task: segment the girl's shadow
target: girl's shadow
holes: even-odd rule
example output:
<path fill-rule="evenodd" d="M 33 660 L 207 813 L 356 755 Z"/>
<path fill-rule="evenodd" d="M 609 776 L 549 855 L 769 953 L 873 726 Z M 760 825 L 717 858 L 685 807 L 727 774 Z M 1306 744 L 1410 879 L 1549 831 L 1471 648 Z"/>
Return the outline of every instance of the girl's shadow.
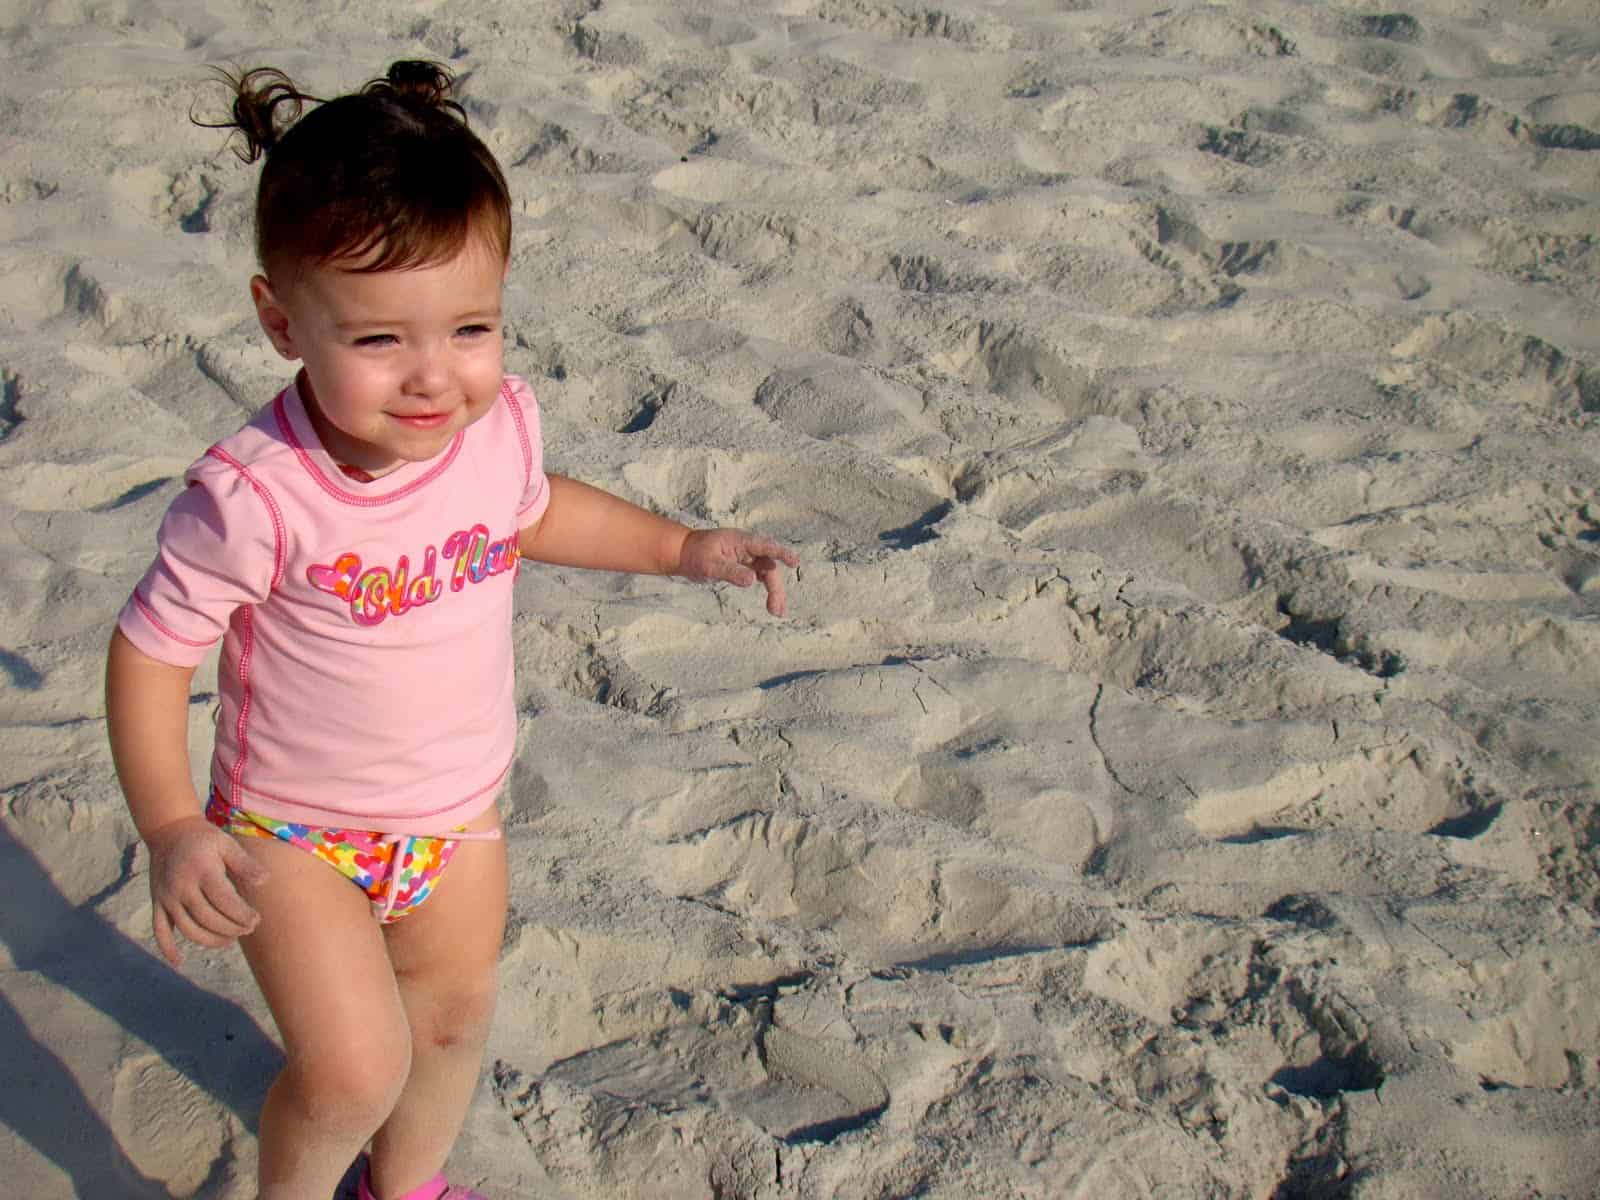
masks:
<path fill-rule="evenodd" d="M 8 892 L 0 908 L 0 935 L 18 971 L 34 972 L 93 1006 L 232 1113 L 253 1133 L 264 1090 L 282 1064 L 281 1052 L 240 1005 L 199 988 L 90 909 L 71 906 L 31 852 L 15 836 L 8 823 L 0 820 L 0 873 Z M 61 1056 L 35 1038 L 14 1006 L 0 994 L 0 1045 L 5 1047 L 10 1082 L 0 1090 L 0 1120 L 72 1179 L 77 1195 L 150 1200 L 168 1197 L 166 1189 L 137 1171 Z"/>

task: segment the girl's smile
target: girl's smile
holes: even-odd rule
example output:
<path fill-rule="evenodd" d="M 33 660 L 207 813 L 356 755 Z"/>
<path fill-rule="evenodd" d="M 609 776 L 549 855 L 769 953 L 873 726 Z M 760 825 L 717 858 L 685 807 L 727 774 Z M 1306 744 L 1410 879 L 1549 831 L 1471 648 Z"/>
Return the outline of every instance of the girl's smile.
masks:
<path fill-rule="evenodd" d="M 506 264 L 485 237 L 471 237 L 452 257 L 408 269 L 365 272 L 335 265 L 302 266 L 279 286 L 258 274 L 250 284 L 262 327 L 283 357 L 302 360 L 308 414 L 326 450 L 336 461 L 378 475 L 405 462 L 427 461 L 443 451 L 455 435 L 488 412 L 498 394 L 502 376 L 501 296 Z"/>

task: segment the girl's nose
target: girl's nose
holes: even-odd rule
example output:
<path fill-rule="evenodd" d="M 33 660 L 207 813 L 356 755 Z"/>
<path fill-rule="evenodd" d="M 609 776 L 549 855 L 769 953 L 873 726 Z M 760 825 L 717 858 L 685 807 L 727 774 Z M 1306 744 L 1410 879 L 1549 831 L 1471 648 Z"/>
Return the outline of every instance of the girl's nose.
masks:
<path fill-rule="evenodd" d="M 424 349 L 412 356 L 408 363 L 402 385 L 409 394 L 422 395 L 434 395 L 444 388 L 447 376 L 440 356 Z"/>

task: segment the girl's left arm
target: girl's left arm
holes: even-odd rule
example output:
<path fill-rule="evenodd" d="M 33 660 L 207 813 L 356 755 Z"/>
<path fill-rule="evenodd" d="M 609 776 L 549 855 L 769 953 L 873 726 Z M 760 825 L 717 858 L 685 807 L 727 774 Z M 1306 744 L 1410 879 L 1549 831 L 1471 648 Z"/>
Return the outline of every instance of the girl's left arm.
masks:
<path fill-rule="evenodd" d="M 523 557 L 554 565 L 647 574 L 673 575 L 696 581 L 727 582 L 743 588 L 761 581 L 767 592 L 767 610 L 781 616 L 786 608 L 783 567 L 796 568 L 800 560 L 794 551 L 775 540 L 736 529 L 694 530 L 599 489 L 562 476 L 549 475 L 550 499 L 542 516 L 519 534 L 519 551 Z"/>

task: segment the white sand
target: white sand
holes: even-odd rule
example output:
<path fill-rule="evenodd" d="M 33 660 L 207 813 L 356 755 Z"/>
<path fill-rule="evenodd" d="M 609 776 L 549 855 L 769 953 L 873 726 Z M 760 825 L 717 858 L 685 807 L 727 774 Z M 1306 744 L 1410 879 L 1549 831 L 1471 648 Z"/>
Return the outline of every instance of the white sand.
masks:
<path fill-rule="evenodd" d="M 750 594 L 528 568 L 518 588 L 522 743 L 507 801 L 515 884 L 499 1021 L 454 1174 L 497 1197 L 1572 1197 L 1600 1195 L 1600 814 L 1600 47 L 1591 0 L 1270 3 L 804 0 L 764 5 L 474 0 L 445 5 L 16 1 L 0 16 L 0 782 L 5 801 L 0 918 L 0 1192 L 12 1197 L 250 1197 L 253 1111 L 275 1064 L 270 1024 L 237 954 L 198 954 L 180 977 L 149 953 L 146 880 L 107 757 L 99 681 L 103 643 L 186 464 L 280 385 L 246 302 L 252 172 L 186 118 L 208 63 L 276 64 L 320 92 L 348 89 L 399 56 L 446 57 L 518 197 L 507 360 L 541 391 L 552 465 L 689 520 L 763 526 L 804 549 L 790 620 L 770 621 Z M 198 771 L 212 700 L 195 699 Z"/>

